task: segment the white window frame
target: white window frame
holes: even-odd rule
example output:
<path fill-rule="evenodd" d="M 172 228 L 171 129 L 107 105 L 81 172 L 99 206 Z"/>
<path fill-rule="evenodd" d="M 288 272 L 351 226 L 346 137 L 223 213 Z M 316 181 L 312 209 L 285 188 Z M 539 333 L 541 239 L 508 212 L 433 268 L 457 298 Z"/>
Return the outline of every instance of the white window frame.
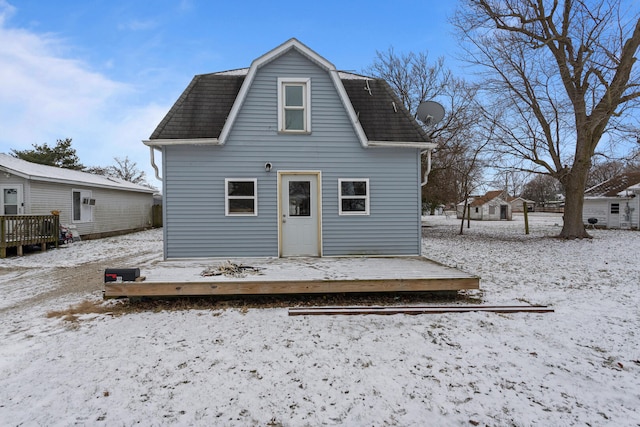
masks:
<path fill-rule="evenodd" d="M 307 134 L 311 133 L 311 78 L 295 78 L 278 78 L 277 90 L 278 100 L 278 130 L 280 133 L 303 134 Z M 285 108 L 296 109 L 302 109 L 304 112 L 303 116 L 304 120 L 304 125 L 302 130 L 295 130 L 285 129 Z M 303 107 L 287 107 L 285 104 L 285 87 L 289 85 L 294 86 L 303 86 Z"/>
<path fill-rule="evenodd" d="M 71 208 L 71 218 L 73 223 L 89 223 L 93 222 L 93 215 L 94 205 L 82 203 L 84 199 L 92 199 L 92 191 L 84 189 L 72 189 Z M 80 194 L 79 200 L 80 218 L 76 220 L 75 213 L 75 192 Z"/>
<path fill-rule="evenodd" d="M 225 216 L 258 216 L 258 191 L 257 178 L 225 178 Z M 252 182 L 254 187 L 254 192 L 253 196 L 229 196 L 229 182 Z M 233 200 L 254 200 L 254 211 L 249 213 L 239 212 L 229 212 L 229 203 L 230 199 Z"/>
<path fill-rule="evenodd" d="M 368 178 L 339 178 L 338 181 L 338 200 L 339 216 L 359 216 L 370 215 L 370 184 Z M 366 185 L 366 193 L 364 196 L 342 195 L 342 182 L 364 182 Z M 342 206 L 342 201 L 345 199 L 365 199 L 365 211 L 343 211 Z"/>

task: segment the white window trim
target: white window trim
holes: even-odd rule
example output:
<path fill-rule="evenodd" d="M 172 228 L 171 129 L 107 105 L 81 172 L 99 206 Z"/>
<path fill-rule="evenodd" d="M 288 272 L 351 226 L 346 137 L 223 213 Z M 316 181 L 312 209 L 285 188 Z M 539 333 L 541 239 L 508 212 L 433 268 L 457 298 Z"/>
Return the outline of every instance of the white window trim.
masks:
<path fill-rule="evenodd" d="M 307 134 L 311 133 L 311 89 L 310 78 L 292 78 L 278 78 L 277 83 L 278 111 L 278 132 L 289 134 Z M 287 84 L 302 85 L 304 86 L 303 94 L 304 124 L 304 130 L 285 130 L 285 116 L 284 112 L 285 106 L 284 98 L 285 94 L 284 88 Z"/>
<path fill-rule="evenodd" d="M 361 216 L 370 215 L 370 186 L 368 178 L 339 178 L 338 181 L 338 208 L 340 216 Z M 342 182 L 366 182 L 366 196 L 342 196 Z M 365 211 L 342 211 L 342 203 L 343 199 L 363 199 L 364 197 L 365 203 Z"/>
<path fill-rule="evenodd" d="M 81 203 L 85 198 L 92 199 L 92 190 L 81 189 L 77 189 L 73 188 L 71 192 L 72 192 L 71 204 L 71 221 L 76 224 L 83 223 L 91 223 L 94 221 L 93 217 L 94 205 L 86 204 Z M 74 217 L 75 213 L 74 208 L 74 193 L 80 193 L 80 219 L 76 220 Z M 84 215 L 83 212 L 87 212 Z"/>
<path fill-rule="evenodd" d="M 230 216 L 234 217 L 241 216 L 258 216 L 258 193 L 257 178 L 225 178 L 225 216 Z M 229 188 L 229 182 L 253 182 L 254 186 L 254 196 L 233 196 L 230 198 L 234 199 L 254 200 L 254 212 L 250 213 L 235 213 L 229 212 L 229 201 L 230 197 L 228 192 Z"/>

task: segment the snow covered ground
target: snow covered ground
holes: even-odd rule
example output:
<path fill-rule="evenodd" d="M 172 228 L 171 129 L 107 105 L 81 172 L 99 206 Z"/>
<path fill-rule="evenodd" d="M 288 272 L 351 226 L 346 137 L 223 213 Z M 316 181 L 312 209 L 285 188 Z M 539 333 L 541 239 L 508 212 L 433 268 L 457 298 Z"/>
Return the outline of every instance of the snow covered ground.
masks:
<path fill-rule="evenodd" d="M 86 300 L 99 301 L 104 268 L 124 265 L 148 267 L 161 260 L 161 230 L 73 244 L 66 248 L 0 261 L 0 425 L 213 425 L 306 426 L 541 425 L 640 426 L 640 261 L 640 233 L 633 231 L 594 230 L 589 241 L 563 241 L 549 237 L 559 233 L 561 216 L 537 214 L 531 218 L 531 234 L 526 236 L 521 215 L 510 222 L 474 223 L 459 237 L 457 220 L 441 216 L 425 218 L 423 253 L 432 259 L 482 277 L 481 291 L 469 291 L 470 303 L 550 305 L 556 312 L 547 314 L 518 313 L 514 314 L 481 313 L 377 316 L 288 316 L 286 307 L 252 308 L 231 304 L 180 310 L 153 310 L 117 315 L 84 313 L 75 322 L 46 315 L 53 310 L 61 310 Z M 443 302 L 424 297 L 424 304 Z"/>

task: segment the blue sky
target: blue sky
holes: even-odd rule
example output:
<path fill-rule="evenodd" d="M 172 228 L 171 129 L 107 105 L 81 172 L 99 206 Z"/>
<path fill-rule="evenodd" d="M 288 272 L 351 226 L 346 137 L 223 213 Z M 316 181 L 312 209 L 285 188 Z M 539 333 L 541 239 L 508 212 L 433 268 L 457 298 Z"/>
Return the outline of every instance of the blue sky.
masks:
<path fill-rule="evenodd" d="M 88 166 L 105 166 L 114 164 L 113 158 L 127 156 L 152 178 L 148 149 L 141 141 L 147 138 L 195 74 L 247 67 L 252 60 L 294 36 L 333 63 L 338 69 L 359 72 L 372 63 L 376 52 L 393 47 L 398 52 L 427 51 L 432 59 L 442 56 L 453 66 L 452 52 L 455 48 L 448 19 L 455 9 L 456 2 L 403 1 L 327 1 L 303 3 L 290 1 L 255 1 L 231 2 L 186 0 L 130 1 L 74 0 L 51 2 L 36 0 L 0 0 L 0 152 L 8 153 L 13 149 L 30 149 L 33 143 L 54 145 L 57 139 L 71 138 L 82 163 Z"/>

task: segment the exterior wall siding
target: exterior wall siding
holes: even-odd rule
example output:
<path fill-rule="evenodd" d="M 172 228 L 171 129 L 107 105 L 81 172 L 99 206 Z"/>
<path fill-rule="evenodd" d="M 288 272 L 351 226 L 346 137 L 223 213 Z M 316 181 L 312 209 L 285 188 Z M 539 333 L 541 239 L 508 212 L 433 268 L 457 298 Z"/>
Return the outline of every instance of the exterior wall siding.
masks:
<path fill-rule="evenodd" d="M 588 218 L 597 218 L 597 226 L 609 227 L 609 215 L 611 203 L 619 203 L 620 207 L 620 227 L 639 228 L 640 202 L 639 197 L 629 199 L 621 198 L 611 198 L 604 197 L 600 198 L 585 198 L 583 208 L 583 223 L 588 225 Z M 625 212 L 628 204 L 629 210 L 629 221 L 626 221 Z"/>
<path fill-rule="evenodd" d="M 361 145 L 328 73 L 293 50 L 259 69 L 225 146 L 166 146 L 163 151 L 165 212 L 165 257 L 170 258 L 244 256 L 278 256 L 277 171 L 295 171 L 308 170 L 321 172 L 323 255 L 379 254 L 384 255 L 415 255 L 420 253 L 420 174 L 417 149 L 365 148 Z M 277 77 L 311 77 L 311 135 L 286 135 L 277 133 Z M 258 183 L 258 215 L 249 217 L 225 217 L 224 178 L 256 178 Z M 370 216 L 338 216 L 338 178 L 369 178 Z M 268 161 L 274 168 L 267 173 L 263 165 Z"/>
<path fill-rule="evenodd" d="M 151 207 L 153 203 L 152 194 L 69 185 L 39 182 L 31 182 L 30 189 L 30 211 L 25 213 L 37 215 L 49 214 L 53 210 L 60 210 L 60 224 L 74 225 L 81 235 L 104 234 L 150 227 L 151 221 Z M 93 217 L 91 222 L 73 222 L 72 217 L 72 190 L 86 190 L 91 191 L 91 197 L 96 199 L 96 204 L 93 208 Z"/>

